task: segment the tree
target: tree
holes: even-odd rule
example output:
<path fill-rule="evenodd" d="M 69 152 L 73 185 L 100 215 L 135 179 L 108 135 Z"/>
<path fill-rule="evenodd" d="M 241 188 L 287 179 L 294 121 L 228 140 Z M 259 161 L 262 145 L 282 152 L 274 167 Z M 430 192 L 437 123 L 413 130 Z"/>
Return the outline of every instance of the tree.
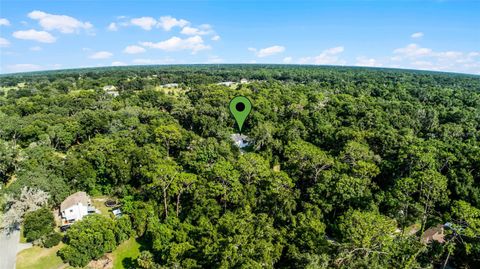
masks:
<path fill-rule="evenodd" d="M 115 230 L 116 242 L 119 244 L 129 239 L 134 233 L 132 226 L 132 223 L 129 216 L 125 215 L 118 218 L 116 219 L 115 224 Z"/>
<path fill-rule="evenodd" d="M 212 180 L 209 184 L 209 192 L 215 196 L 220 197 L 220 201 L 223 206 L 224 210 L 226 211 L 228 203 L 233 205 L 237 205 L 241 200 L 243 187 L 239 180 L 240 175 L 238 171 L 234 167 L 231 162 L 222 160 L 215 163 L 212 168 L 211 172 L 211 176 Z"/>
<path fill-rule="evenodd" d="M 39 239 L 53 232 L 55 225 L 54 217 L 51 211 L 48 208 L 44 207 L 43 208 L 30 212 L 25 215 L 24 226 L 24 236 L 28 242 L 31 242 Z"/>
<path fill-rule="evenodd" d="M 115 224 L 110 218 L 95 214 L 84 217 L 81 221 L 79 221 L 73 224 L 67 232 L 65 238 L 66 245 L 59 252 L 60 257 L 66 262 L 73 266 L 82 267 L 86 265 L 90 260 L 99 258 L 107 252 L 111 252 L 116 247 L 117 243 L 115 236 Z"/>
<path fill-rule="evenodd" d="M 392 191 L 392 195 L 394 196 L 394 201 L 391 201 L 396 211 L 395 214 L 398 214 L 401 220 L 400 222 L 402 229 L 418 216 L 418 212 L 422 210 L 418 208 L 421 206 L 415 196 L 418 194 L 418 185 L 415 179 L 407 177 L 396 180 L 395 184 Z"/>
<path fill-rule="evenodd" d="M 3 215 L 2 224 L 2 228 L 9 230 L 17 229 L 20 224 L 21 224 L 26 213 L 40 209 L 42 207 L 47 205 L 49 197 L 49 194 L 41 190 L 31 188 L 27 187 L 23 187 L 20 194 L 18 198 L 11 196 L 7 197 L 6 207 L 5 211 L 7 212 Z"/>
<path fill-rule="evenodd" d="M 433 209 L 434 205 L 438 203 L 440 204 L 444 204 L 448 202 L 447 179 L 442 175 L 435 171 L 429 170 L 427 171 L 414 173 L 412 177 L 418 182 L 419 194 L 420 195 L 419 200 L 423 205 L 422 220 L 422 234 L 425 229 L 426 222 Z"/>
<path fill-rule="evenodd" d="M 447 254 L 443 262 L 443 269 L 447 266 L 450 258 L 452 254 L 457 254 L 454 256 L 459 256 L 463 259 L 457 259 L 455 263 L 461 266 L 466 265 L 470 263 L 474 263 L 479 260 L 480 254 L 480 209 L 474 207 L 467 202 L 461 200 L 459 201 L 455 201 L 452 206 L 452 221 L 449 225 L 449 238 L 448 238 L 444 248 L 446 250 Z"/>
<path fill-rule="evenodd" d="M 175 145 L 175 143 L 176 143 L 181 140 L 182 136 L 182 134 L 179 126 L 175 124 L 170 124 L 166 125 L 162 125 L 156 128 L 155 129 L 155 134 L 157 141 L 163 143 L 165 147 L 167 152 L 167 156 L 169 155 L 171 147 Z"/>
<path fill-rule="evenodd" d="M 181 196 L 184 192 L 189 191 L 192 187 L 197 181 L 197 175 L 189 173 L 182 172 L 178 175 L 178 179 L 176 183 L 174 192 L 176 192 L 176 216 L 179 217 L 180 209 Z"/>
<path fill-rule="evenodd" d="M 299 140 L 289 144 L 285 151 L 285 155 L 288 161 L 288 164 L 292 166 L 296 170 L 295 173 L 300 173 L 301 177 L 305 178 L 307 186 L 317 182 L 322 171 L 323 171 L 329 168 L 333 165 L 333 159 L 324 151 L 312 144 L 304 141 Z"/>
<path fill-rule="evenodd" d="M 17 160 L 18 150 L 13 142 L 8 142 L 0 139 L 0 182 L 6 183 L 9 179 L 12 174 L 14 174 L 17 169 L 18 163 L 17 165 Z"/>
<path fill-rule="evenodd" d="M 42 243 L 44 248 L 50 248 L 59 244 L 63 238 L 63 235 L 54 231 L 46 236 Z"/>
<path fill-rule="evenodd" d="M 165 218 L 168 218 L 168 208 L 170 197 L 170 191 L 177 183 L 176 181 L 178 180 L 180 171 L 178 165 L 172 160 L 167 159 L 165 160 L 157 160 L 154 164 L 150 164 L 146 166 L 143 170 L 144 175 L 148 178 L 151 183 L 149 183 L 147 191 L 162 197 L 163 202 L 164 212 Z"/>
<path fill-rule="evenodd" d="M 351 210 L 341 217 L 338 226 L 341 237 L 340 253 L 335 263 L 339 266 L 352 266 L 356 264 L 358 266 L 363 263 L 368 264 L 373 264 L 384 261 L 388 265 L 389 249 L 393 243 L 395 238 L 394 234 L 396 227 L 395 221 L 376 212 L 361 211 L 355 210 Z"/>
<path fill-rule="evenodd" d="M 141 269 L 152 269 L 156 267 L 156 265 L 153 258 L 153 254 L 150 252 L 145 250 L 143 251 L 142 251 L 137 259 L 137 262 Z"/>

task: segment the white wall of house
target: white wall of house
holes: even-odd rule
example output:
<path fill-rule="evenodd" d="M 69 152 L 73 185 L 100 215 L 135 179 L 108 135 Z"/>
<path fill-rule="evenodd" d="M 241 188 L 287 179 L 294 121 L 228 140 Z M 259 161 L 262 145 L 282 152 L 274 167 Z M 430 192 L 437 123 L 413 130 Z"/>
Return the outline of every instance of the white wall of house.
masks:
<path fill-rule="evenodd" d="M 62 217 L 66 219 L 67 220 L 73 220 L 77 221 L 82 219 L 84 216 L 88 215 L 88 205 L 84 205 L 81 203 L 79 203 L 66 209 L 62 212 Z"/>

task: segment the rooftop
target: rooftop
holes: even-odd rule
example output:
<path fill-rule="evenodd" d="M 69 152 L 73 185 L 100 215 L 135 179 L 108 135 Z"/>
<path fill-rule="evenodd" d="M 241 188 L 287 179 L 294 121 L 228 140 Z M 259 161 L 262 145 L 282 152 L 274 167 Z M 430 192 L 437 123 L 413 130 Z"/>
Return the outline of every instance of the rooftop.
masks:
<path fill-rule="evenodd" d="M 79 203 L 80 203 L 83 205 L 88 206 L 90 201 L 90 199 L 86 192 L 77 192 L 69 196 L 62 202 L 60 207 L 60 211 L 64 211 L 64 210 L 69 208 Z"/>

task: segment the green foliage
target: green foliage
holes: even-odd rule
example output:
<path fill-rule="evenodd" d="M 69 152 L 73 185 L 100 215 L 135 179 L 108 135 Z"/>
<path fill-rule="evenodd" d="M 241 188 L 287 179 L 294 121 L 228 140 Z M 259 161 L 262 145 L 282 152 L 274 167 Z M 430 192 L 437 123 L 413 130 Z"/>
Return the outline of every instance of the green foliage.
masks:
<path fill-rule="evenodd" d="M 84 266 L 91 260 L 100 258 L 104 253 L 113 251 L 117 244 L 115 236 L 115 224 L 111 219 L 95 214 L 96 215 L 87 216 L 82 220 L 72 225 L 65 235 L 66 246 L 59 251 L 59 254 L 64 261 L 65 262 L 77 267 Z"/>
<path fill-rule="evenodd" d="M 116 240 L 117 244 L 118 244 L 130 238 L 133 234 L 132 224 L 129 216 L 122 216 L 115 221 L 115 232 Z"/>
<path fill-rule="evenodd" d="M 47 248 L 50 248 L 59 244 L 63 238 L 63 235 L 59 233 L 55 232 L 48 234 L 45 238 L 43 242 L 43 246 Z"/>
<path fill-rule="evenodd" d="M 49 234 L 53 232 L 53 229 L 55 225 L 54 217 L 51 211 L 48 208 L 44 207 L 43 208 L 30 212 L 25 215 L 24 226 L 23 232 L 27 242 L 31 242 L 42 238 L 43 237 L 47 236 L 47 240 Z"/>
<path fill-rule="evenodd" d="M 0 166 L 1 194 L 17 196 L 25 185 L 49 192 L 52 206 L 58 206 L 72 190 L 86 191 L 91 195 L 106 194 L 120 198 L 124 216 L 114 220 L 98 216 L 91 216 L 73 225 L 66 235 L 66 246 L 59 252 L 64 260 L 76 266 L 81 266 L 111 250 L 132 235 L 146 241 L 137 262 L 141 268 L 215 268 L 219 267 L 272 268 L 428 268 L 448 266 L 459 268 L 472 268 L 479 263 L 478 212 L 480 205 L 480 77 L 455 74 L 341 67 L 249 65 L 197 65 L 85 69 L 0 76 L 0 86 L 9 86 L 8 93 L 0 97 Z M 250 146 L 240 150 L 232 143 L 231 136 L 237 129 L 228 109 L 228 102 L 236 95 L 248 96 L 254 106 L 241 132 L 249 138 Z M 421 233 L 432 226 L 446 223 L 444 243 L 420 243 Z M 244 77 L 250 82 L 232 87 L 217 85 L 220 81 L 238 81 Z M 113 96 L 102 89 L 109 85 L 115 86 L 120 96 Z M 168 83 L 177 83 L 181 86 L 173 90 L 160 87 Z M 9 210 L 11 203 L 2 203 L 2 209 Z"/>

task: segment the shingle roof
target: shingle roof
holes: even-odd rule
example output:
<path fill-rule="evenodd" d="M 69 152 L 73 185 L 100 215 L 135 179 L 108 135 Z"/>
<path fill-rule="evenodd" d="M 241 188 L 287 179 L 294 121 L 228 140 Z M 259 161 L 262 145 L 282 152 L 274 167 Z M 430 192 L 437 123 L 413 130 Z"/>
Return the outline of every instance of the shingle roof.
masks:
<path fill-rule="evenodd" d="M 88 206 L 90 200 L 86 192 L 78 192 L 69 196 L 62 202 L 60 207 L 60 211 L 64 211 L 64 210 L 69 208 L 79 203 L 82 203 L 82 205 Z"/>

